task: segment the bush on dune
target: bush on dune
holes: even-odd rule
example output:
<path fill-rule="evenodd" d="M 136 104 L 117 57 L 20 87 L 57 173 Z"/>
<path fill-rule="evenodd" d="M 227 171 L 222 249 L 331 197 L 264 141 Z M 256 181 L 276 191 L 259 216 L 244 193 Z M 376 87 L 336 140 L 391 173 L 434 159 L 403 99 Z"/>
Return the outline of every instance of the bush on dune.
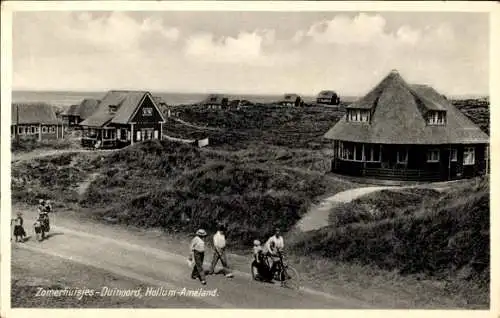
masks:
<path fill-rule="evenodd" d="M 427 275 L 442 277 L 467 272 L 466 278 L 480 278 L 482 286 L 487 286 L 489 279 L 489 188 L 487 180 L 470 189 L 451 192 L 440 199 L 429 204 L 422 209 L 418 208 L 412 213 L 370 221 L 351 221 L 343 225 L 328 227 L 305 235 L 295 243 L 294 250 L 305 255 L 315 254 L 342 261 L 370 264 L 386 269 L 397 269 L 402 273 L 423 273 Z"/>
<path fill-rule="evenodd" d="M 373 193 L 367 195 L 347 203 L 341 204 L 332 208 L 329 214 L 329 220 L 330 224 L 337 226 L 360 222 L 367 223 L 384 219 L 393 218 L 397 216 L 410 214 L 419 209 L 425 208 L 426 203 L 431 202 L 441 197 L 441 193 L 432 189 L 403 189 L 398 191 L 392 190 L 383 190 Z"/>
<path fill-rule="evenodd" d="M 81 167 L 70 165 L 76 155 L 74 152 L 60 155 L 45 157 L 24 162 L 19 163 L 13 166 L 11 171 L 12 175 L 11 181 L 12 185 L 12 198 L 14 201 L 23 202 L 30 204 L 35 204 L 38 199 L 49 199 L 59 201 L 75 202 L 77 198 L 74 187 L 85 178 L 85 172 Z"/>
<path fill-rule="evenodd" d="M 286 230 L 295 224 L 306 211 L 312 197 L 323 193 L 326 186 L 324 181 L 317 175 L 306 177 L 302 174 L 285 171 L 278 171 L 257 166 L 216 162 L 182 174 L 176 178 L 166 191 L 161 187 L 148 187 L 146 191 L 129 199 L 124 198 L 123 204 L 106 210 L 105 214 L 125 223 L 141 226 L 150 226 L 179 229 L 190 232 L 201 226 L 213 231 L 217 221 L 227 222 L 230 235 L 233 242 L 246 244 L 263 233 L 271 233 L 273 228 L 277 224 Z M 99 197 L 88 202 L 93 204 L 97 201 L 108 202 Z"/>
<path fill-rule="evenodd" d="M 21 139 L 18 144 L 15 139 L 11 141 L 11 152 L 15 153 L 24 152 L 29 152 L 38 149 L 52 149 L 57 150 L 66 149 L 70 149 L 75 147 L 75 142 L 67 138 L 62 139 L 46 140 L 39 141 L 35 138 L 30 139 Z"/>

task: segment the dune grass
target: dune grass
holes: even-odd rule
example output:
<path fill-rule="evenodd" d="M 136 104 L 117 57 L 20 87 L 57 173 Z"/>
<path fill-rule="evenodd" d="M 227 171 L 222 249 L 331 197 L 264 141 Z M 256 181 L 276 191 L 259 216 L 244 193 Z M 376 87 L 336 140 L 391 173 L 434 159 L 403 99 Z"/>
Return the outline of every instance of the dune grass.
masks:
<path fill-rule="evenodd" d="M 442 195 L 427 190 L 416 195 L 413 191 L 386 191 L 380 197 L 379 202 L 374 202 L 373 196 L 364 197 L 332 210 L 330 218 L 332 225 L 322 229 L 294 237 L 292 250 L 298 255 L 309 256 L 313 255 L 334 261 L 370 266 L 388 271 L 395 271 L 402 275 L 419 275 L 423 278 L 447 281 L 449 288 L 475 299 L 474 303 L 485 306 L 489 304 L 490 257 L 489 252 L 489 178 L 485 177 L 481 182 L 471 181 L 468 187 L 450 191 Z"/>

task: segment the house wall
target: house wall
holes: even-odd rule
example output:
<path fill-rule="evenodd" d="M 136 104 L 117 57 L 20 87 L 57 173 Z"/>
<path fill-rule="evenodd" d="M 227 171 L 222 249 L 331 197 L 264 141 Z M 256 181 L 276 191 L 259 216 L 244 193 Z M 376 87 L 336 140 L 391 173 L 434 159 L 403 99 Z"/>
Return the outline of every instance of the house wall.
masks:
<path fill-rule="evenodd" d="M 11 138 L 16 138 L 16 129 L 20 129 L 19 134 L 19 139 L 33 139 L 37 140 L 41 137 L 42 140 L 50 140 L 62 138 L 63 134 L 61 125 L 51 125 L 29 124 L 23 124 L 18 127 L 15 125 L 11 125 Z"/>
<path fill-rule="evenodd" d="M 382 145 L 382 162 L 378 163 L 345 160 L 338 157 L 339 141 L 334 142 L 335 158 L 332 168 L 335 172 L 356 176 L 364 176 L 367 171 L 371 169 L 377 169 L 386 174 L 394 172 L 394 178 L 405 180 L 405 171 L 409 171 L 407 177 L 416 180 L 420 178 L 429 179 L 449 180 L 473 177 L 485 173 L 486 169 L 485 151 L 486 145 L 477 144 L 475 145 L 402 145 Z M 464 165 L 464 150 L 468 147 L 474 147 L 475 151 L 475 157 L 474 164 L 470 165 Z M 405 147 L 408 149 L 408 159 L 407 164 L 397 162 L 397 150 L 404 152 Z M 439 153 L 439 161 L 435 162 L 428 162 L 427 155 L 429 150 L 437 150 Z M 450 158 L 451 149 L 456 149 L 457 153 L 456 161 L 452 161 Z"/>
<path fill-rule="evenodd" d="M 150 98 L 147 95 L 146 97 L 131 121 L 136 124 L 149 123 L 157 123 L 162 121 L 161 115 L 154 105 Z"/>

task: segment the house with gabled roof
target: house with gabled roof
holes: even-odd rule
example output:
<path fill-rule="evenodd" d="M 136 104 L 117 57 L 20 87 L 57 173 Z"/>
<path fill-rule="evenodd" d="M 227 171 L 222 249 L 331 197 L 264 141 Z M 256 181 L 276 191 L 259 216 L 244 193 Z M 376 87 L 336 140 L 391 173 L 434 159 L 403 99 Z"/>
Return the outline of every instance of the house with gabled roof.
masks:
<path fill-rule="evenodd" d="M 61 114 L 62 119 L 65 124 L 70 127 L 78 127 L 78 124 L 84 120 L 92 115 L 96 110 L 99 104 L 100 100 L 87 98 L 82 100 L 79 104 L 71 105 L 66 111 Z"/>
<path fill-rule="evenodd" d="M 325 134 L 325 138 L 332 140 L 335 153 L 332 167 L 333 171 L 343 174 L 383 179 L 425 181 L 450 180 L 476 176 L 487 172 L 489 136 L 485 133 L 438 92 L 429 86 L 407 84 L 397 71 L 393 70 L 375 87 L 363 97 L 346 107 L 346 115 Z"/>
<path fill-rule="evenodd" d="M 162 124 L 165 123 L 165 118 L 151 93 L 146 91 L 137 91 L 113 90 L 108 92 L 100 102 L 95 112 L 89 117 L 79 124 L 83 129 L 82 140 L 82 146 L 86 147 L 111 148 L 121 147 L 145 140 L 154 139 L 162 139 Z"/>
<path fill-rule="evenodd" d="M 62 122 L 58 120 L 53 107 L 51 105 L 44 103 L 13 103 L 11 106 L 11 138 L 43 140 L 58 139 L 63 137 L 64 135 Z"/>

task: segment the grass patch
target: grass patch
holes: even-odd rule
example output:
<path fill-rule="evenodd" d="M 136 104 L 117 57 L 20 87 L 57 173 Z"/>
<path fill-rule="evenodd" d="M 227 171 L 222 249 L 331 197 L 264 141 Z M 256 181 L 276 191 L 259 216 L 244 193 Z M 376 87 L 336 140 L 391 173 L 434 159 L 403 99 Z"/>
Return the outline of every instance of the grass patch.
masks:
<path fill-rule="evenodd" d="M 11 141 L 11 152 L 16 153 L 30 152 L 36 150 L 41 149 L 45 149 L 58 150 L 75 148 L 75 141 L 68 138 L 63 139 L 45 140 L 38 141 L 37 139 L 21 139 L 18 144 L 15 139 Z"/>
<path fill-rule="evenodd" d="M 490 267 L 489 244 L 489 179 L 485 178 L 480 182 L 471 181 L 470 187 L 450 191 L 436 199 L 436 194 L 431 192 L 421 195 L 421 204 L 416 200 L 412 201 L 410 193 L 400 195 L 388 190 L 382 197 L 385 201 L 374 205 L 394 211 L 389 214 L 380 214 L 367 212 L 366 205 L 373 205 L 373 198 L 368 196 L 341 207 L 339 211 L 332 211 L 332 215 L 338 212 L 341 216 L 331 216 L 334 225 L 295 238 L 293 249 L 299 255 L 314 255 L 337 261 L 373 266 L 389 271 L 394 270 L 403 275 L 413 275 L 420 274 L 427 278 L 449 280 L 455 291 L 465 292 L 473 290 L 483 303 L 488 305 Z M 349 209 L 354 216 L 347 216 Z M 406 206 L 407 198 L 410 203 Z"/>

